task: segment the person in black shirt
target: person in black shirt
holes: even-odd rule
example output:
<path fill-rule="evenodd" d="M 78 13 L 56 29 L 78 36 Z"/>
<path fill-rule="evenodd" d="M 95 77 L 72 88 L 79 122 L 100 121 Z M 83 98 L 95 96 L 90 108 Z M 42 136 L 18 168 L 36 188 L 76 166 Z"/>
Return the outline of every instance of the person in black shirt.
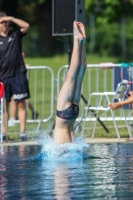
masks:
<path fill-rule="evenodd" d="M 4 82 L 5 87 L 6 109 L 6 124 L 7 122 L 8 116 L 9 104 L 11 100 L 11 96 L 17 103 L 19 112 L 20 128 L 20 139 L 23 141 L 27 139 L 26 136 L 25 132 L 26 122 L 26 106 L 25 99 L 31 98 L 30 97 L 30 95 L 28 83 L 26 72 L 27 71 L 23 60 L 22 53 L 22 39 L 23 37 L 26 33 L 29 27 L 28 23 L 20 19 L 9 16 L 8 15 L 7 17 L 5 13 L 0 12 L 0 81 Z M 9 23 L 12 22 L 19 26 L 19 28 L 15 30 L 11 31 L 9 29 Z M 3 126 L 3 139 L 5 139 L 6 130 L 6 126 L 4 124 Z"/>

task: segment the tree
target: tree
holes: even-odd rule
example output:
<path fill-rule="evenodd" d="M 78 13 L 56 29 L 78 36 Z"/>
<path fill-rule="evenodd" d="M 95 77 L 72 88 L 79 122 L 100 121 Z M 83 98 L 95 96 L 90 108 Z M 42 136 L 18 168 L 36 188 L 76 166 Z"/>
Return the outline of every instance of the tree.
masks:
<path fill-rule="evenodd" d="M 112 23 L 118 21 L 120 21 L 121 17 L 123 17 L 132 16 L 133 12 L 133 0 L 88 0 L 90 1 L 86 1 L 86 11 L 88 15 L 93 14 L 97 17 L 96 18 L 97 23 L 101 25 L 103 23 Z"/>

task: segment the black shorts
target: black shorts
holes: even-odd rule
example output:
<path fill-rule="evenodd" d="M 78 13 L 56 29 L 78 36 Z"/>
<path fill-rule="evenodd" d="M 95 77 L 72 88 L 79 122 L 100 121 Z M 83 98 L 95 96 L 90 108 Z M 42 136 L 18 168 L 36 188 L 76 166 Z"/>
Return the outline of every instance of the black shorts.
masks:
<path fill-rule="evenodd" d="M 29 84 L 28 83 L 26 72 L 21 72 L 23 73 L 19 73 L 12 77 L 6 78 L 1 81 L 4 83 L 5 87 L 5 94 L 6 102 L 10 102 L 11 101 L 11 97 L 13 97 L 14 100 L 18 102 L 21 102 L 22 100 L 30 98 Z"/>

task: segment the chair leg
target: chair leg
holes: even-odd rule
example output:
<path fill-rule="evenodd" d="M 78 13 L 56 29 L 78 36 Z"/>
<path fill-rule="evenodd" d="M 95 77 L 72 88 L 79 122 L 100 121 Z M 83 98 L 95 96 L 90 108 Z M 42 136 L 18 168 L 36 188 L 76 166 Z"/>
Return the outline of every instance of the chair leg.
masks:
<path fill-rule="evenodd" d="M 128 132 L 130 137 L 132 137 L 132 135 L 129 127 L 127 121 L 125 113 L 123 109 L 122 110 L 125 120 Z"/>
<path fill-rule="evenodd" d="M 92 138 L 94 138 L 95 130 L 96 130 L 96 126 L 98 118 L 98 112 L 96 115 L 96 119 L 94 123 L 93 131 L 92 134 Z"/>
<path fill-rule="evenodd" d="M 113 121 L 114 125 L 117 135 L 118 139 L 120 139 L 120 135 L 118 130 L 117 125 L 115 121 L 115 118 L 112 110 L 110 110 L 111 114 L 113 118 Z"/>
<path fill-rule="evenodd" d="M 85 117 L 85 114 L 80 120 L 80 121 L 78 121 L 74 128 L 74 133 L 77 133 L 80 127 L 81 122 L 83 122 L 83 121 Z M 81 129 L 81 131 L 82 131 L 82 130 Z"/>
<path fill-rule="evenodd" d="M 86 119 L 88 111 L 86 111 L 83 122 L 81 134 L 81 137 L 83 137 L 84 128 L 85 128 Z"/>
<path fill-rule="evenodd" d="M 38 123 L 36 132 L 37 131 L 38 133 L 40 130 L 41 124 L 41 119 Z"/>

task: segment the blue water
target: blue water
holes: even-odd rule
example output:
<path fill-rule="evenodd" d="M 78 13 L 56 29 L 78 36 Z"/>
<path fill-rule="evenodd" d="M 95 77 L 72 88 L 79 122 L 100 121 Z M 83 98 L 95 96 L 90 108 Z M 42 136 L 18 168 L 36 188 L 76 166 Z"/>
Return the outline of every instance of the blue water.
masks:
<path fill-rule="evenodd" d="M 81 139 L 77 139 L 74 146 L 67 144 L 57 149 L 54 145 L 51 140 L 47 138 L 47 142 L 43 145 L 43 144 L 32 146 L 0 146 L 0 200 L 56 200 L 80 200 L 99 199 L 103 200 L 112 199 L 133 199 L 133 143 L 97 144 L 86 145 Z"/>

